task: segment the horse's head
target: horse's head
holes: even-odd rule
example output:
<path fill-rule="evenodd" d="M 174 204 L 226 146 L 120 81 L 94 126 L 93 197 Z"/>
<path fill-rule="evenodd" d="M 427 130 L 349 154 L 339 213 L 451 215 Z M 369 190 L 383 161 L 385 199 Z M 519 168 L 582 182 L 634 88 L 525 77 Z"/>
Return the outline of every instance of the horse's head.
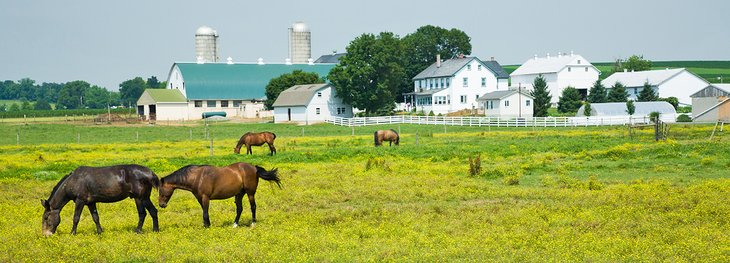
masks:
<path fill-rule="evenodd" d="M 236 154 L 240 154 L 240 147 L 234 147 L 234 153 Z"/>
<path fill-rule="evenodd" d="M 44 211 L 42 219 L 42 234 L 45 236 L 50 236 L 55 233 L 60 222 L 60 210 L 55 210 L 51 209 L 50 205 L 47 200 L 41 200 L 42 206 L 44 207 Z"/>
<path fill-rule="evenodd" d="M 165 178 L 162 178 L 161 181 L 159 189 L 159 196 L 158 203 L 161 208 L 166 208 L 168 202 L 175 189 L 173 185 L 172 184 L 165 181 Z"/>

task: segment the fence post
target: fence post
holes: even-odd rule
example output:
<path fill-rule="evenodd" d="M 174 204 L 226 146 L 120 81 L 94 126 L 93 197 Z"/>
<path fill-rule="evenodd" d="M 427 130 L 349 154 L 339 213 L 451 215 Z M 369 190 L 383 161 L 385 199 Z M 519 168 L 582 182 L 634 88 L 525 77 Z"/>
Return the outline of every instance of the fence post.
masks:
<path fill-rule="evenodd" d="M 302 133 L 301 137 L 304 137 L 304 127 L 302 127 L 302 132 L 301 135 Z"/>
<path fill-rule="evenodd" d="M 191 141 L 192 139 L 192 129 L 189 129 L 189 137 Z"/>
<path fill-rule="evenodd" d="M 80 132 L 77 132 L 77 143 L 80 143 Z"/>
<path fill-rule="evenodd" d="M 210 138 L 210 156 L 212 157 L 214 155 L 213 144 L 213 140 L 212 135 L 211 137 L 208 133 L 208 137 Z"/>
<path fill-rule="evenodd" d="M 136 141 L 139 142 L 139 133 L 140 132 L 136 131 Z"/>
<path fill-rule="evenodd" d="M 416 139 L 415 141 L 415 145 L 419 145 L 419 139 L 418 130 L 415 135 Z"/>
<path fill-rule="evenodd" d="M 19 128 L 17 129 L 16 140 L 16 145 L 19 145 L 20 141 L 20 135 Z"/>
<path fill-rule="evenodd" d="M 351 136 L 354 136 L 355 135 L 355 131 L 354 126 L 351 126 L 352 133 Z"/>

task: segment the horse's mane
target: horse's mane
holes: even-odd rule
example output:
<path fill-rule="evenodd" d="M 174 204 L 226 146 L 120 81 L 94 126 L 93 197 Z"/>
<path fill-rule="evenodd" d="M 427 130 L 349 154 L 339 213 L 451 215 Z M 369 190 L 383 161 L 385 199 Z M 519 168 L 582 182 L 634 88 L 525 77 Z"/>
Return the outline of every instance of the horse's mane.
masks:
<path fill-rule="evenodd" d="M 49 201 L 53 197 L 60 187 L 68 178 L 72 173 L 69 173 L 60 180 L 54 187 L 51 193 L 49 198 L 48 199 Z"/>
<path fill-rule="evenodd" d="M 208 165 L 187 165 L 175 171 L 169 175 L 161 179 L 166 182 L 168 182 L 174 184 L 180 184 L 186 182 L 187 175 L 189 170 L 195 167 L 206 166 L 210 166 Z"/>
<path fill-rule="evenodd" d="M 397 135 L 399 135 L 398 132 L 393 129 L 391 129 L 389 130 L 393 132 Z"/>

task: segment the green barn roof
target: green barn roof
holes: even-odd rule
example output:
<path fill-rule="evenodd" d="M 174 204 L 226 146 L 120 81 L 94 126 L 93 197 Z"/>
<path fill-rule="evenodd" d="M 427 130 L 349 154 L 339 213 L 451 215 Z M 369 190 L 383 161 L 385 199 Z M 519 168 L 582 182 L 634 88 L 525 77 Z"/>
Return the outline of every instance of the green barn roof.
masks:
<path fill-rule="evenodd" d="M 220 63 L 206 63 L 202 64 L 194 63 L 174 63 L 173 70 L 176 65 L 181 73 L 184 81 L 186 93 L 188 100 L 223 99 L 265 99 L 265 87 L 271 79 L 278 77 L 283 74 L 290 73 L 296 70 L 301 70 L 305 72 L 315 72 L 321 77 L 326 77 L 335 64 L 294 64 L 290 65 L 282 64 L 246 64 L 238 63 L 234 64 Z"/>
<path fill-rule="evenodd" d="M 138 100 L 136 105 L 145 105 L 161 103 L 187 103 L 187 100 L 179 90 L 175 89 L 145 89 Z"/>

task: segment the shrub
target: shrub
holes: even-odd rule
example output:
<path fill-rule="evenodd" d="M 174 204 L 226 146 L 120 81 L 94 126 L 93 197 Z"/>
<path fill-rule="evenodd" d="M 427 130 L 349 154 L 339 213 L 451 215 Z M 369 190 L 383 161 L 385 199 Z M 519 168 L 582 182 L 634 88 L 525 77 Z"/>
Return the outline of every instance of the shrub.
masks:
<path fill-rule="evenodd" d="M 434 112 L 432 111 L 430 111 L 428 115 L 429 116 L 435 116 Z"/>
<path fill-rule="evenodd" d="M 692 122 L 692 119 L 686 114 L 681 114 L 677 117 L 676 121 L 679 122 Z"/>
<path fill-rule="evenodd" d="M 654 111 L 653 113 L 652 111 L 649 115 L 651 122 L 653 123 L 657 122 L 655 121 L 660 118 L 661 113 L 659 112 Z"/>
<path fill-rule="evenodd" d="M 481 174 L 481 163 L 480 154 L 476 154 L 478 155 L 474 158 L 469 157 L 469 174 L 472 176 L 476 176 Z"/>

